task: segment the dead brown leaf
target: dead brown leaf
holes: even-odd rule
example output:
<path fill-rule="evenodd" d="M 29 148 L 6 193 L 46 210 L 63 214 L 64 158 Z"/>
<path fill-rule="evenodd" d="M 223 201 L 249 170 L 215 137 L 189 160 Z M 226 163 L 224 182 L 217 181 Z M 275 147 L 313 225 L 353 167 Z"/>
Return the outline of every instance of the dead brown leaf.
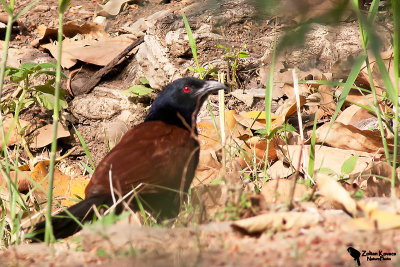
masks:
<path fill-rule="evenodd" d="M 316 134 L 316 143 L 322 143 L 338 148 L 355 150 L 374 153 L 383 153 L 383 147 L 381 137 L 379 132 L 366 130 L 361 130 L 351 125 L 346 125 L 342 123 L 338 122 L 334 122 L 330 129 L 330 122 L 324 125 L 317 129 Z"/>
<path fill-rule="evenodd" d="M 267 169 L 266 172 L 269 177 L 274 180 L 275 179 L 279 179 L 288 177 L 295 172 L 295 170 L 289 166 L 284 164 L 283 161 L 279 160 L 278 160 Z"/>
<path fill-rule="evenodd" d="M 39 148 L 43 147 L 52 143 L 52 139 L 53 125 L 50 125 L 50 124 L 45 126 L 38 129 L 29 136 L 28 141 L 30 147 L 33 148 Z M 71 136 L 70 135 L 70 133 L 67 127 L 66 127 L 59 122 L 58 121 L 57 132 L 57 139 L 67 137 Z"/>
<path fill-rule="evenodd" d="M 252 166 L 256 165 L 261 168 L 264 166 L 267 146 L 267 140 L 257 137 L 253 137 L 246 141 L 243 147 L 244 151 L 243 150 L 240 157 L 239 155 L 238 161 L 241 167 L 244 168 L 248 166 Z M 268 162 L 274 162 L 277 158 L 277 142 L 280 142 L 280 139 L 271 139 L 269 146 L 268 154 L 267 156 Z"/>
<path fill-rule="evenodd" d="M 347 150 L 341 149 L 318 145 L 315 145 L 315 157 L 314 170 L 316 171 L 322 168 L 332 170 L 333 173 L 340 174 L 343 163 L 350 157 L 357 154 L 359 156 L 354 170 L 349 175 L 360 173 L 369 167 L 372 162 L 378 159 L 377 155 L 353 150 Z M 278 158 L 284 162 L 291 165 L 295 170 L 299 166 L 307 169 L 308 168 L 310 153 L 310 146 L 308 145 L 304 146 L 305 158 L 301 158 L 301 153 L 302 145 L 283 145 L 278 151 Z M 302 170 L 300 167 L 300 173 Z M 299 165 L 300 158 L 301 160 Z"/>
<path fill-rule="evenodd" d="M 13 145 L 21 142 L 21 136 L 18 132 L 18 128 L 16 124 L 17 123 L 15 123 L 11 133 L 10 132 L 10 137 L 7 141 L 7 146 Z M 5 136 L 9 134 L 11 123 L 12 125 L 13 117 L 9 116 L 7 116 L 3 118 L 3 124 Z M 19 119 L 20 124 L 22 129 L 26 129 L 25 131 L 26 133 L 30 131 L 31 127 L 30 123 L 21 119 Z M 3 141 L 0 135 L 0 146 L 3 146 Z"/>
<path fill-rule="evenodd" d="M 79 60 L 83 62 L 89 63 L 101 66 L 105 66 L 109 63 L 123 51 L 133 42 L 131 38 L 127 37 L 127 35 L 123 35 L 113 38 L 104 38 L 99 40 L 95 39 L 85 39 L 77 40 L 66 38 L 63 40 L 62 55 L 62 66 L 68 69 L 74 66 L 77 62 Z M 49 44 L 42 45 L 42 47 L 49 50 L 53 57 L 56 57 L 57 53 L 57 43 L 51 43 Z"/>
<path fill-rule="evenodd" d="M 349 192 L 345 189 L 337 182 L 335 178 L 325 174 L 318 173 L 316 181 L 320 194 L 324 197 L 333 205 L 342 209 L 352 215 L 356 215 L 356 203 L 353 198 L 349 195 Z"/>
<path fill-rule="evenodd" d="M 76 196 L 83 199 L 84 197 L 84 190 L 89 181 L 83 178 L 72 178 L 64 174 L 55 168 L 54 172 L 53 189 L 53 194 L 54 198 L 60 201 L 62 205 L 67 206 L 71 206 L 77 203 L 71 200 L 72 198 L 76 198 Z M 40 203 L 45 201 L 47 197 L 46 193 L 48 189 L 48 169 L 45 162 L 39 162 L 31 172 L 31 177 L 36 184 L 33 184 L 32 187 L 39 186 L 35 190 L 33 194 Z"/>
<path fill-rule="evenodd" d="M 101 16 L 106 16 L 104 17 L 111 16 L 115 16 L 119 14 L 122 7 L 125 3 L 129 2 L 129 0 L 111 0 L 106 3 L 107 4 L 102 5 L 98 5 L 101 9 L 98 14 Z"/>
<path fill-rule="evenodd" d="M 101 38 L 106 36 L 107 34 L 101 25 L 93 22 L 86 22 L 80 26 L 77 21 L 70 21 L 63 24 L 63 35 L 68 38 L 71 38 L 77 35 L 90 36 L 94 38 Z M 35 40 L 30 44 L 35 47 L 40 44 L 45 44 L 57 39 L 58 28 L 47 27 L 43 25 L 39 25 L 37 28 L 39 34 L 41 38 Z"/>
<path fill-rule="evenodd" d="M 363 120 L 374 117 L 374 115 L 372 114 L 367 110 L 356 105 L 351 105 L 351 106 L 345 109 L 337 118 L 336 122 L 338 122 L 342 123 L 346 125 L 353 125 L 353 127 L 355 123 L 360 121 Z"/>
<path fill-rule="evenodd" d="M 239 114 L 233 114 L 234 117 L 238 123 L 250 129 L 255 130 L 265 129 L 265 124 L 263 124 L 252 118 L 248 118 L 243 116 Z"/>
<path fill-rule="evenodd" d="M 233 228 L 244 232 L 248 234 L 256 234 L 261 233 L 267 229 L 272 230 L 280 230 L 299 229 L 304 228 L 311 227 L 317 224 L 322 220 L 321 216 L 317 213 L 305 212 L 295 212 L 276 212 L 260 215 L 253 217 L 236 221 L 231 224 Z"/>
<path fill-rule="evenodd" d="M 400 228 L 400 215 L 387 211 L 375 209 L 370 212 L 367 217 L 359 218 L 352 219 L 351 221 L 347 222 L 343 225 L 344 230 L 350 231 L 361 230 L 377 231 L 381 231 Z"/>
<path fill-rule="evenodd" d="M 350 178 L 351 183 L 355 184 L 365 192 L 364 197 L 389 197 L 391 194 L 391 184 L 392 170 L 392 166 L 385 162 L 373 162 L 368 168 L 360 173 L 351 175 Z M 397 174 L 395 180 L 395 185 L 397 188 L 399 184 Z"/>
<path fill-rule="evenodd" d="M 291 191 L 293 187 L 293 179 L 276 179 L 274 180 L 269 180 L 268 182 L 264 183 L 262 189 L 261 193 L 264 198 L 266 202 L 281 203 L 285 203 L 290 201 L 291 195 Z M 305 185 L 301 183 L 296 183 L 294 195 L 294 200 L 299 200 L 303 197 L 307 196 L 311 191 L 311 189 Z"/>
<path fill-rule="evenodd" d="M 27 176 L 29 176 L 30 172 L 31 171 L 20 171 L 16 172 L 14 171 L 10 171 L 10 177 L 9 177 L 13 182 L 17 181 L 17 187 L 19 192 L 23 192 L 28 191 L 30 187 L 30 183 L 26 177 Z M 0 187 L 3 186 L 4 186 L 2 190 L 8 190 L 8 185 L 7 187 L 6 180 L 8 179 L 5 179 L 3 174 L 1 172 L 0 177 Z"/>

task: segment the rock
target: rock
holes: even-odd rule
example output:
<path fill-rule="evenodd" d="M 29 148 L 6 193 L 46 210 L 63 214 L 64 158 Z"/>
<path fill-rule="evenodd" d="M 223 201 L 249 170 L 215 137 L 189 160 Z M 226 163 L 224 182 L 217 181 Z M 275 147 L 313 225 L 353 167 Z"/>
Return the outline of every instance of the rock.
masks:
<path fill-rule="evenodd" d="M 112 89 L 105 87 L 95 87 L 92 93 L 87 95 L 77 96 L 71 103 L 71 113 L 77 118 L 97 120 L 102 119 L 110 119 L 119 115 L 123 114 L 123 118 L 125 123 L 130 123 L 133 119 L 133 114 L 137 105 L 129 101 L 129 97 L 124 94 L 120 90 L 116 89 Z M 129 114 L 124 113 L 121 111 L 127 111 Z"/>
<path fill-rule="evenodd" d="M 246 93 L 253 96 L 255 98 L 265 98 L 265 90 L 267 89 L 261 88 L 253 88 L 249 90 L 246 90 Z"/>
<path fill-rule="evenodd" d="M 140 45 L 139 49 L 135 57 L 135 62 L 138 66 L 137 72 L 141 74 L 140 78 L 141 77 L 145 77 L 148 79 L 149 83 L 152 88 L 161 88 L 168 83 L 180 77 L 181 76 L 177 68 L 168 55 L 167 48 L 162 46 L 157 36 L 153 34 L 145 35 L 144 43 Z M 138 75 L 135 76 L 139 77 Z"/>
<path fill-rule="evenodd" d="M 93 22 L 94 22 L 100 25 L 106 30 L 107 30 L 108 26 L 108 22 L 106 17 L 102 16 L 98 16 L 94 18 Z"/>

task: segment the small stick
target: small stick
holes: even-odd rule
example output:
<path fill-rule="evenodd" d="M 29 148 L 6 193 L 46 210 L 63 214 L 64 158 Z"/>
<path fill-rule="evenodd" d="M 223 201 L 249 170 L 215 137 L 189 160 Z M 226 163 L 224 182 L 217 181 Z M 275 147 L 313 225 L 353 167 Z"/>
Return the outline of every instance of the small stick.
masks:
<path fill-rule="evenodd" d="M 293 80 L 293 85 L 295 94 L 297 110 L 298 119 L 299 131 L 301 141 L 301 145 L 302 149 L 301 148 L 302 156 L 302 157 L 304 161 L 306 160 L 304 146 L 304 141 L 303 126 L 300 109 L 301 105 L 300 101 L 299 92 L 298 80 L 295 69 L 292 70 Z M 304 171 L 305 176 L 314 184 L 314 182 L 311 176 L 308 175 L 307 171 Z M 302 166 L 303 169 L 306 167 Z"/>
<path fill-rule="evenodd" d="M 225 179 L 226 163 L 226 155 L 225 146 L 226 142 L 225 121 L 225 109 L 224 96 L 225 98 L 224 90 L 220 90 L 218 91 L 219 101 L 219 112 L 220 118 L 219 116 L 220 122 L 221 139 L 222 151 L 222 157 L 223 175 Z M 224 73 L 219 73 L 218 78 L 219 82 L 224 83 Z"/>

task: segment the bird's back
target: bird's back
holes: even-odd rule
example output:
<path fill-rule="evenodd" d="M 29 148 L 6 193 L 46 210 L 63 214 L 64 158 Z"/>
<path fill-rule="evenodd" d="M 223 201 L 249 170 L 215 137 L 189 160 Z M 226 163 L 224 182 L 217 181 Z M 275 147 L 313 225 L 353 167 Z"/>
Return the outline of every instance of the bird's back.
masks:
<path fill-rule="evenodd" d="M 189 130 L 159 121 L 149 121 L 141 124 L 128 131 L 121 140 L 98 165 L 85 191 L 86 198 L 98 195 L 110 193 L 110 176 L 112 179 L 112 186 L 121 193 L 125 194 L 134 188 L 139 189 L 142 194 L 158 193 L 164 187 L 174 191 L 179 190 L 187 191 L 193 178 L 199 157 L 199 147 L 198 143 Z"/>

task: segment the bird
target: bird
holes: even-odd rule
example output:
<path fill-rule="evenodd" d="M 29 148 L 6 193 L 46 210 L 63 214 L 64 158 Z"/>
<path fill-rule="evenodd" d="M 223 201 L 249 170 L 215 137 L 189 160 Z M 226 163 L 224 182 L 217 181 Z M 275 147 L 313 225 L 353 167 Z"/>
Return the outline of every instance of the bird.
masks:
<path fill-rule="evenodd" d="M 93 206 L 111 206 L 117 198 L 134 190 L 135 198 L 131 201 L 131 205 L 134 210 L 139 210 L 139 205 L 158 218 L 162 219 L 175 217 L 179 212 L 182 193 L 187 193 L 195 174 L 199 159 L 199 145 L 197 137 L 196 119 L 200 108 L 210 94 L 219 90 L 227 90 L 226 86 L 216 81 L 208 81 L 190 77 L 184 77 L 176 80 L 164 87 L 152 104 L 144 121 L 127 132 L 120 141 L 99 163 L 85 189 L 85 199 L 51 218 L 54 237 L 60 239 L 70 236 L 81 230 L 81 224 L 92 220 L 95 215 Z M 33 242 L 44 241 L 45 220 L 33 226 Z M 122 204 L 116 207 L 116 213 L 122 212 Z M 75 219 L 69 215 L 74 215 Z"/>

